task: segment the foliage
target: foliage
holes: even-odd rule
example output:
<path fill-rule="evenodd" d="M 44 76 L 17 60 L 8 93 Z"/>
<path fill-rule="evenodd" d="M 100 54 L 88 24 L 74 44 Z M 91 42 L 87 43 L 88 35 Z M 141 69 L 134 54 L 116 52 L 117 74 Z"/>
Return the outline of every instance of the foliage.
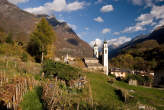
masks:
<path fill-rule="evenodd" d="M 148 76 L 143 76 L 131 74 L 128 74 L 125 79 L 126 83 L 127 82 L 131 79 L 133 80 L 137 80 L 138 82 L 138 84 L 143 85 L 149 84 L 148 85 L 151 83 L 152 83 L 152 78 L 151 78 Z"/>
<path fill-rule="evenodd" d="M 31 35 L 31 39 L 28 45 L 28 48 L 27 49 L 30 54 L 35 57 L 36 60 L 40 62 L 44 56 L 44 53 L 46 56 L 48 45 L 52 44 L 53 40 L 55 40 L 55 34 L 53 28 L 50 26 L 45 18 L 42 18 L 40 22 L 38 24 L 35 30 Z"/>
<path fill-rule="evenodd" d="M 27 53 L 23 52 L 25 53 L 22 53 L 21 59 L 23 62 L 27 62 L 28 58 L 28 57 Z"/>
<path fill-rule="evenodd" d="M 31 91 L 28 92 L 30 93 L 25 94 L 25 97 L 24 95 L 23 100 L 21 104 L 22 110 L 43 110 L 43 106 L 41 102 L 41 100 L 42 88 L 41 87 L 37 87 Z"/>
<path fill-rule="evenodd" d="M 133 56 L 129 54 L 124 54 L 126 55 L 120 55 L 116 57 L 118 58 L 113 58 L 111 62 L 112 64 L 113 62 L 113 65 L 117 67 L 129 69 L 129 68 L 132 69 L 133 69 L 134 60 Z"/>
<path fill-rule="evenodd" d="M 74 80 L 80 77 L 80 75 L 82 75 L 80 70 L 76 68 L 70 66 L 59 62 L 55 62 L 51 60 L 45 60 L 43 64 L 43 72 L 44 72 L 46 77 L 56 76 L 61 79 L 67 81 Z"/>
<path fill-rule="evenodd" d="M 146 71 L 152 71 L 157 67 L 158 63 L 162 60 L 164 60 L 163 58 L 164 52 L 164 47 L 163 45 L 159 45 L 157 41 L 153 40 L 148 40 L 141 43 L 137 44 L 130 48 L 122 51 L 122 53 L 114 58 L 110 61 L 112 65 L 112 66 L 117 67 L 129 69 L 141 70 Z"/>

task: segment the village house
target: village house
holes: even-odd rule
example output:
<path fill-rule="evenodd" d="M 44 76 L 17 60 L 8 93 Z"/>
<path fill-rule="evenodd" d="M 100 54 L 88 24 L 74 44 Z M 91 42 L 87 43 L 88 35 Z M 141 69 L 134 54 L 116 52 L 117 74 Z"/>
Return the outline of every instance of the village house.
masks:
<path fill-rule="evenodd" d="M 128 73 L 129 75 L 130 71 L 121 69 L 119 68 L 111 68 L 110 70 L 110 74 L 114 75 L 116 78 L 125 78 L 127 75 Z"/>

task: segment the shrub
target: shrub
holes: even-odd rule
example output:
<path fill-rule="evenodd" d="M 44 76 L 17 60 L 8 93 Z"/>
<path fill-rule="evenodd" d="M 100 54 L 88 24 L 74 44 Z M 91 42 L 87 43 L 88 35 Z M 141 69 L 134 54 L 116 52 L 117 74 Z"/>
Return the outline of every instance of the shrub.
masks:
<path fill-rule="evenodd" d="M 137 80 L 139 85 L 149 85 L 152 81 L 152 79 L 148 76 L 132 75 L 133 74 L 129 75 L 128 75 L 125 80 L 125 82 L 128 82 L 130 79 Z"/>
<path fill-rule="evenodd" d="M 82 75 L 80 70 L 76 68 L 70 66 L 59 62 L 55 62 L 51 60 L 46 60 L 43 65 L 43 72 L 44 72 L 46 77 L 50 77 L 54 76 L 52 77 L 56 76 L 60 79 L 67 81 L 78 79 L 80 76 L 81 75 Z"/>
<path fill-rule="evenodd" d="M 22 54 L 21 59 L 23 62 L 27 62 L 28 58 L 28 56 L 25 52 L 23 53 Z"/>

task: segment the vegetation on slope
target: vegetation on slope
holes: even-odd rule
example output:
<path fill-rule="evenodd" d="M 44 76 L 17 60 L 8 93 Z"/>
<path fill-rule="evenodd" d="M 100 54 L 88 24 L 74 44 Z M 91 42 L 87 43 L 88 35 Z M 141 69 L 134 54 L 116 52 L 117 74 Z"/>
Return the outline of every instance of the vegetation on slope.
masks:
<path fill-rule="evenodd" d="M 116 81 L 112 84 L 108 83 L 108 77 L 104 75 L 96 73 L 87 73 L 87 76 L 90 81 L 91 86 L 92 90 L 93 100 L 94 98 L 94 103 L 97 103 L 102 105 L 102 108 L 115 110 L 120 109 L 129 109 L 136 110 L 138 109 L 137 105 L 141 104 L 145 104 L 145 105 L 157 108 L 159 110 L 163 110 L 164 108 L 164 102 L 162 101 L 164 97 L 163 94 L 164 91 L 163 90 L 159 90 L 155 88 L 148 88 L 140 86 L 131 86 L 124 82 L 118 81 Z M 121 95 L 116 92 L 119 90 L 121 90 L 122 94 L 124 94 L 124 92 L 129 92 L 127 93 L 131 96 L 134 96 L 132 101 L 128 102 L 124 102 L 126 101 L 122 100 L 122 96 L 119 96 Z M 129 91 L 133 91 L 132 93 Z"/>
<path fill-rule="evenodd" d="M 117 109 L 121 108 L 123 104 L 119 99 L 119 98 L 115 93 L 115 88 L 110 85 L 107 81 L 107 79 L 106 75 L 99 73 L 86 73 L 87 77 L 89 80 L 91 85 L 93 98 L 94 99 L 94 103 L 98 104 L 99 110 L 110 110 Z"/>
<path fill-rule="evenodd" d="M 81 73 L 80 69 L 73 67 L 69 65 L 67 65 L 63 63 L 59 62 L 55 62 L 51 60 L 46 60 L 43 65 L 43 72 L 44 72 L 46 77 L 50 77 L 52 78 L 56 77 L 62 80 L 67 81 L 67 82 L 71 80 L 75 80 L 79 78 L 81 75 L 82 77 L 82 71 Z"/>
<path fill-rule="evenodd" d="M 30 91 L 26 94 L 25 95 L 23 98 L 23 100 L 21 104 L 21 106 L 22 110 L 43 110 L 43 106 L 41 102 L 42 88 L 41 87 L 37 87 L 35 88 L 31 91 Z"/>
<path fill-rule="evenodd" d="M 30 54 L 35 57 L 36 61 L 44 63 L 43 62 L 44 57 L 45 59 L 45 55 L 49 54 L 48 50 L 48 48 L 49 44 L 51 48 L 52 47 L 54 46 L 53 43 L 54 39 L 55 41 L 55 34 L 53 28 L 50 26 L 45 18 L 42 18 L 40 22 L 38 23 L 36 28 L 34 32 L 32 33 L 30 43 L 29 41 L 28 47 L 27 49 Z M 51 54 L 55 54 L 52 52 L 52 53 L 50 52 Z M 49 49 L 49 50 L 53 50 L 54 49 Z"/>
<path fill-rule="evenodd" d="M 114 58 L 110 61 L 111 65 L 115 67 L 118 67 L 126 69 L 145 70 L 143 71 L 153 71 L 161 61 L 164 61 L 163 57 L 164 53 L 164 46 L 163 44 L 159 44 L 157 41 L 153 40 L 147 40 L 143 42 L 135 45 L 131 48 L 123 50 L 121 54 Z"/>

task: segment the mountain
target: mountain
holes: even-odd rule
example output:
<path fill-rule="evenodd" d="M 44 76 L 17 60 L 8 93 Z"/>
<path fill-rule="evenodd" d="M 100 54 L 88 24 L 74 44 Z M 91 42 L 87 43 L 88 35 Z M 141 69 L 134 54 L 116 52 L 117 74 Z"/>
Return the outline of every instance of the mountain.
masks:
<path fill-rule="evenodd" d="M 0 0 L 0 29 L 2 29 L 7 33 L 12 33 L 14 40 L 19 41 L 26 43 L 29 41 L 30 37 L 29 37 L 31 33 L 34 29 L 36 25 L 39 21 L 41 17 L 46 17 L 49 23 L 53 26 L 57 36 L 57 39 L 55 43 L 54 44 L 56 48 L 56 55 L 59 56 L 63 56 L 67 54 L 67 53 L 72 56 L 79 57 L 91 57 L 92 55 L 92 48 L 87 43 L 80 39 L 74 31 L 70 28 L 66 22 L 59 22 L 54 16 L 52 17 L 45 15 L 41 15 L 37 16 L 24 11 L 20 9 L 16 6 L 10 3 L 6 0 Z"/>
<path fill-rule="evenodd" d="M 67 54 L 65 53 L 72 54 L 74 55 L 72 56 L 79 56 L 84 57 L 82 56 L 90 57 L 94 54 L 92 54 L 92 49 L 87 43 L 80 39 L 77 35 L 73 30 L 74 29 L 70 28 L 66 22 L 59 22 L 54 16 L 50 17 L 48 17 L 50 16 L 46 17 L 49 23 L 53 26 L 55 31 L 57 35 L 57 37 L 56 48 L 60 48 L 57 50 L 57 54 L 60 56 L 61 55 Z"/>
<path fill-rule="evenodd" d="M 110 64 L 115 67 L 130 69 L 134 70 L 138 70 L 147 71 L 147 72 L 154 71 L 157 67 L 158 69 L 160 65 L 163 64 L 164 60 L 164 26 L 161 26 L 156 29 L 151 33 L 148 35 L 144 35 L 138 36 L 129 42 L 114 50 L 113 53 L 114 53 L 113 55 L 111 51 L 110 55 L 112 56 L 112 59 L 110 59 Z"/>
<path fill-rule="evenodd" d="M 0 28 L 2 28 L 6 33 L 10 33 L 9 32 L 13 34 L 14 35 L 14 39 L 18 40 L 19 38 L 19 41 L 28 41 L 29 39 L 28 35 L 32 32 L 33 28 L 34 30 L 35 24 L 40 20 L 35 17 L 35 16 L 20 9 L 16 6 L 10 3 L 6 0 L 0 0 Z"/>
<path fill-rule="evenodd" d="M 159 26 L 161 27 L 156 28 L 154 31 L 149 34 L 145 35 L 141 35 L 137 36 L 130 41 L 122 45 L 117 48 L 112 50 L 110 56 L 111 58 L 116 56 L 122 52 L 123 51 L 125 51 L 134 47 L 139 44 L 141 44 L 141 43 L 149 40 L 153 40 L 157 42 L 158 43 L 160 44 L 158 45 L 164 44 L 164 26 Z"/>

